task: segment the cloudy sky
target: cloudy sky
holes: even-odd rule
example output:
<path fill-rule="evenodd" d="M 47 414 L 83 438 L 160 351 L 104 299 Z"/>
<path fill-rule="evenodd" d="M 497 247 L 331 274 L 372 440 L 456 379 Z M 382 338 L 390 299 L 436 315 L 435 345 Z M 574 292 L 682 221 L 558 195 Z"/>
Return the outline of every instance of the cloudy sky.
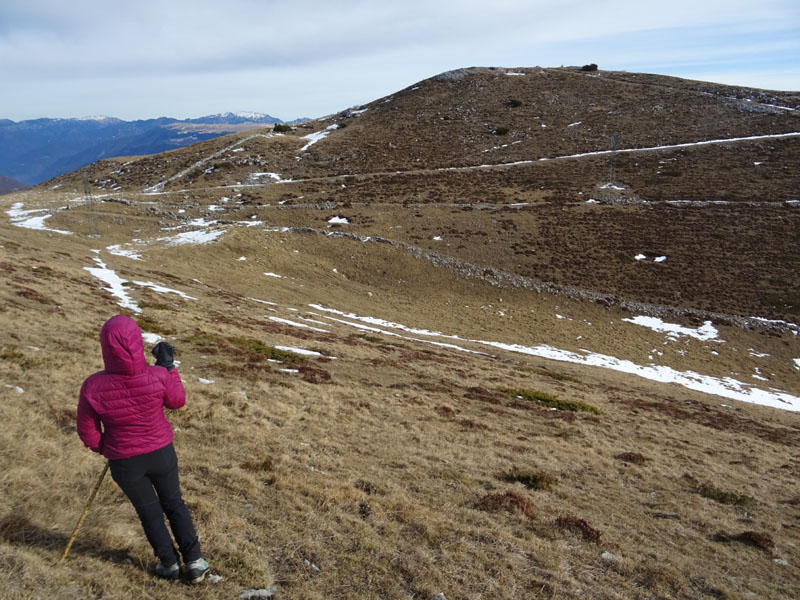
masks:
<path fill-rule="evenodd" d="M 370 101 L 447 70 L 468 66 L 543 67 L 597 63 L 601 69 L 647 72 L 772 89 L 800 90 L 800 2 L 796 0 L 493 0 L 138 0 L 131 2 L 84 0 L 3 0 L 0 7 L 0 117 L 17 121 L 31 118 L 105 115 L 133 119 L 167 116 L 185 118 L 230 111 L 258 111 L 286 120 L 321 116 Z"/>

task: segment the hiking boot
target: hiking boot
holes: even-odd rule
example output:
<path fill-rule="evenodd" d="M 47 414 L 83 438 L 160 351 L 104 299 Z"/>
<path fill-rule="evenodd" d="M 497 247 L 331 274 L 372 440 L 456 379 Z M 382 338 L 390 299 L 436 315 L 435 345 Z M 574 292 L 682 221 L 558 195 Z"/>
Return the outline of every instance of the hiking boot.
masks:
<path fill-rule="evenodd" d="M 203 581 L 204 578 L 210 567 L 207 561 L 202 558 L 190 562 L 185 565 L 186 579 L 192 584 L 197 584 Z"/>
<path fill-rule="evenodd" d="M 166 566 L 163 562 L 159 561 L 156 565 L 155 570 L 155 575 L 160 578 L 165 579 L 178 579 L 180 575 L 180 568 L 178 562 L 176 562 L 170 566 Z"/>

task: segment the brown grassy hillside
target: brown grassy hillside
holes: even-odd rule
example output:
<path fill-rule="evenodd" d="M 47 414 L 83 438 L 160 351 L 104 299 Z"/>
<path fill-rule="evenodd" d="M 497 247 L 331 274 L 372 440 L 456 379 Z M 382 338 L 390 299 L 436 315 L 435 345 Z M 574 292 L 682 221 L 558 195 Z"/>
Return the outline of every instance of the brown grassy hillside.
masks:
<path fill-rule="evenodd" d="M 416 224 L 387 237 L 433 249 L 427 234 L 435 228 L 448 232 L 446 254 L 483 268 L 497 267 L 523 278 L 601 292 L 613 303 L 628 300 L 746 316 L 794 319 L 800 299 L 795 275 L 800 257 L 800 229 L 797 222 L 800 146 L 800 102 L 797 93 L 736 88 L 666 77 L 610 72 L 585 73 L 574 69 L 473 69 L 442 74 L 372 103 L 302 126 L 286 136 L 268 132 L 228 136 L 162 155 L 100 162 L 89 169 L 95 185 L 111 196 L 146 205 L 150 200 L 172 209 L 167 216 L 179 219 L 240 193 L 235 209 L 251 211 L 277 225 L 307 223 L 316 209 L 348 208 L 354 232 L 366 235 L 397 228 L 384 220 Z M 82 190 L 81 180 L 69 175 L 47 184 L 45 188 Z M 640 253 L 667 256 L 669 260 L 652 268 L 633 259 Z M 308 133 L 326 133 L 309 147 Z M 486 238 L 486 244 L 468 243 L 476 234 Z M 159 196 L 140 196 L 144 188 L 159 192 Z M 387 211 L 387 205 L 403 206 L 399 212 Z M 232 212 L 230 203 L 216 217 Z M 286 213 L 302 211 L 295 219 Z"/>
<path fill-rule="evenodd" d="M 800 424 L 798 413 L 734 399 L 766 399 L 796 410 L 800 359 L 796 326 L 748 319 L 766 316 L 796 322 L 798 238 L 796 136 L 655 150 L 650 146 L 798 132 L 796 109 L 796 94 L 748 90 L 646 75 L 550 69 L 471 69 L 447 74 L 285 135 L 245 132 L 156 156 L 113 159 L 91 166 L 92 196 L 87 199 L 78 173 L 2 198 L 0 226 L 0 437 L 0 588 L 6 598 L 238 598 L 245 590 L 274 588 L 276 598 L 516 599 L 521 598 L 791 598 L 800 594 Z M 184 491 L 216 578 L 198 589 L 154 580 L 152 557 L 132 509 L 111 480 L 105 482 L 66 564 L 54 567 L 103 463 L 82 445 L 73 430 L 78 388 L 85 377 L 102 366 L 97 334 L 103 322 L 118 311 L 133 315 L 147 332 L 175 344 L 189 404 L 172 415 Z M 609 183 L 610 155 L 559 158 L 608 148 L 610 132 L 619 132 L 619 154 Z M 631 321 L 647 313 L 682 328 L 669 335 Z M 306 134 L 346 123 L 304 150 Z"/>

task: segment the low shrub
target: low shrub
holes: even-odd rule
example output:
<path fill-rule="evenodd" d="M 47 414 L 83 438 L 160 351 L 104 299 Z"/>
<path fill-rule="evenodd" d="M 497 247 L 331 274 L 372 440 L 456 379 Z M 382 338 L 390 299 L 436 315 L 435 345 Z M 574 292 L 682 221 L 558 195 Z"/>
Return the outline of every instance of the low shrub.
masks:
<path fill-rule="evenodd" d="M 747 495 L 729 491 L 723 490 L 707 483 L 699 486 L 697 492 L 704 497 L 715 501 L 721 504 L 740 506 L 751 506 L 756 504 L 755 499 Z"/>
<path fill-rule="evenodd" d="M 545 471 L 528 471 L 514 468 L 501 476 L 502 480 L 509 483 L 517 482 L 523 484 L 526 488 L 536 490 L 545 490 L 550 489 L 557 479 L 551 474 Z"/>
<path fill-rule="evenodd" d="M 141 330 L 150 333 L 158 334 L 164 336 L 172 335 L 176 333 L 176 331 L 168 326 L 163 325 L 151 317 L 143 315 L 138 315 L 136 320 Z"/>
<path fill-rule="evenodd" d="M 746 531 L 735 535 L 730 535 L 723 532 L 718 533 L 713 537 L 714 541 L 721 542 L 729 542 L 736 541 L 767 551 L 772 550 L 776 546 L 771 536 L 767 533 L 752 531 Z"/>
<path fill-rule="evenodd" d="M 616 455 L 614 458 L 633 464 L 640 465 L 644 464 L 648 459 L 641 454 L 633 452 L 624 452 Z"/>
<path fill-rule="evenodd" d="M 570 382 L 575 383 L 581 383 L 580 379 L 562 373 L 553 371 L 545 368 L 533 369 L 533 373 L 551 378 L 558 381 Z"/>
<path fill-rule="evenodd" d="M 535 402 L 549 408 L 574 412 L 587 412 L 598 415 L 603 415 L 602 411 L 586 403 L 579 401 L 574 401 L 562 400 L 551 394 L 520 388 L 508 388 L 502 387 L 501 391 L 513 396 L 529 402 Z"/>
<path fill-rule="evenodd" d="M 277 123 L 274 126 L 273 131 L 276 133 L 287 133 L 292 131 L 293 130 L 291 126 L 289 125 Z"/>

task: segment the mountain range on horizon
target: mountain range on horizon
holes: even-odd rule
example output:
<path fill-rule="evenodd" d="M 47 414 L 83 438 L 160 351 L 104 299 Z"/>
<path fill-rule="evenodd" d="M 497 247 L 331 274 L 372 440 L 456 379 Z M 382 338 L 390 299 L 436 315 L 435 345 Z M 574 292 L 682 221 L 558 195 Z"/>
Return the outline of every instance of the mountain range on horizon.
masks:
<path fill-rule="evenodd" d="M 152 154 L 174 149 L 223 135 L 285 122 L 268 114 L 253 112 L 227 112 L 195 118 L 181 119 L 166 117 L 129 121 L 114 117 L 102 116 L 67 118 L 42 118 L 19 121 L 0 119 L 0 174 L 28 185 L 34 185 L 108 157 Z M 305 119 L 297 119 L 291 123 L 301 122 Z"/>

